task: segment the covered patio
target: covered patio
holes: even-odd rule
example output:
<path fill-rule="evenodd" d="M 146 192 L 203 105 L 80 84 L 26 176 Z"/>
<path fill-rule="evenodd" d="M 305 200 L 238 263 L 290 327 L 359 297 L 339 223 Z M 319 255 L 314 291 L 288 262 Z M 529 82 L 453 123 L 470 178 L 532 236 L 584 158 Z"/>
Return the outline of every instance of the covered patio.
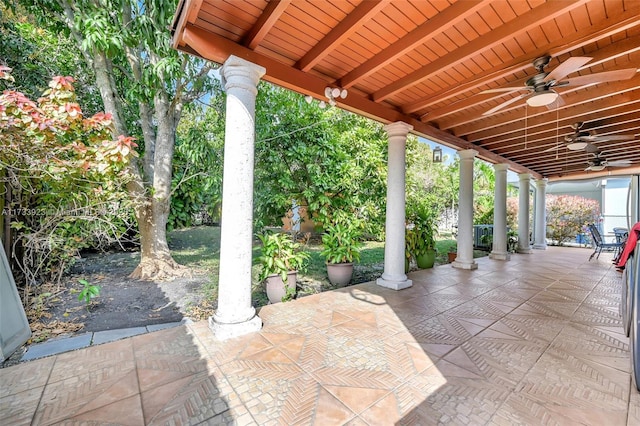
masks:
<path fill-rule="evenodd" d="M 255 131 L 255 99 L 262 79 L 304 95 L 312 102 L 323 102 L 382 122 L 388 137 L 387 184 L 384 271 L 376 284 L 396 291 L 412 287 L 412 280 L 404 273 L 406 137 L 413 133 L 458 150 L 460 161 L 460 182 L 456 269 L 475 270 L 479 265 L 473 260 L 473 162 L 478 158 L 494 164 L 496 181 L 492 259 L 508 261 L 506 219 L 507 169 L 519 174 L 518 253 L 546 249 L 545 189 L 550 180 L 600 178 L 616 174 L 628 175 L 639 172 L 640 154 L 636 140 L 638 133 L 640 29 L 640 3 L 620 1 L 495 1 L 419 2 L 382 0 L 325 2 L 281 0 L 268 1 L 180 0 L 171 29 L 173 48 L 221 65 L 219 76 L 226 93 L 226 120 L 218 310 L 210 319 L 211 330 L 221 340 L 260 330 L 263 321 L 251 305 L 250 288 Z M 530 186 L 535 185 L 535 226 L 530 223 Z"/>
<path fill-rule="evenodd" d="M 634 425 L 640 423 L 640 396 L 631 386 L 628 345 L 619 316 L 621 276 L 612 266 L 610 254 L 603 254 L 598 261 L 588 262 L 589 249 L 551 247 L 534 255 L 516 254 L 507 262 L 480 257 L 477 271 L 461 270 L 447 265 L 408 274 L 414 285 L 402 292 L 367 283 L 262 308 L 259 313 L 264 323 L 262 331 L 223 341 L 216 339 L 204 321 L 49 357 L 0 370 L 0 424 L 127 424 L 236 424 L 240 425 L 299 424 L 333 425 L 434 424 L 537 424 Z"/>

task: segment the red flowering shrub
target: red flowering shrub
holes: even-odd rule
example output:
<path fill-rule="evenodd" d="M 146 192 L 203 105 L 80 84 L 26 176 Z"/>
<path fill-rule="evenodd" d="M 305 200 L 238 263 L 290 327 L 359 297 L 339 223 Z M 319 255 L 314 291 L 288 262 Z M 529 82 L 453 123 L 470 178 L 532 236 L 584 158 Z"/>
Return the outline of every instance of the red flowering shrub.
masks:
<path fill-rule="evenodd" d="M 127 228 L 125 219 L 114 220 L 122 213 L 121 205 L 127 198 L 123 187 L 129 179 L 126 170 L 128 159 L 136 153 L 134 140 L 120 136 L 114 141 L 111 130 L 112 122 L 111 115 L 100 113 L 86 119 L 76 101 L 72 77 L 54 77 L 41 97 L 35 102 L 19 91 L 8 89 L 0 93 L 0 204 L 3 224 L 10 223 L 11 237 L 5 236 L 5 246 L 14 266 L 22 272 L 21 279 L 29 285 L 48 278 L 58 277 L 81 248 L 100 245 L 112 241 Z M 0 81 L 14 82 L 9 68 L 0 66 Z"/>

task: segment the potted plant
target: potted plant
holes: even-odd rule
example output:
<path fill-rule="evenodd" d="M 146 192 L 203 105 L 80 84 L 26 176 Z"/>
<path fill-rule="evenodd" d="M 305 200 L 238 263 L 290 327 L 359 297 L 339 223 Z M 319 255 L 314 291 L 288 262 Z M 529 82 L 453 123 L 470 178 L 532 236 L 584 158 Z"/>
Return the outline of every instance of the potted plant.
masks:
<path fill-rule="evenodd" d="M 417 244 L 417 235 L 415 231 L 415 225 L 412 223 L 407 223 L 405 226 L 405 273 L 408 273 L 410 269 L 411 261 L 414 256 L 415 249 Z"/>
<path fill-rule="evenodd" d="M 257 236 L 262 244 L 262 251 L 258 260 L 262 266 L 262 270 L 259 277 L 260 281 L 266 283 L 266 291 L 270 302 L 275 303 L 292 299 L 295 295 L 296 289 L 297 272 L 305 267 L 306 263 L 309 258 L 309 254 L 302 250 L 302 245 L 294 241 L 289 234 L 268 232 Z"/>
<path fill-rule="evenodd" d="M 449 263 L 453 263 L 455 260 L 457 256 L 457 246 L 455 243 L 449 250 L 448 255 L 448 259 Z"/>
<path fill-rule="evenodd" d="M 325 226 L 325 231 L 322 237 L 323 250 L 320 252 L 326 261 L 328 278 L 332 285 L 343 286 L 350 282 L 353 274 L 353 262 L 360 260 L 360 251 L 362 244 L 359 240 L 361 233 L 360 221 L 356 219 L 349 220 L 344 216 L 337 215 L 334 223 Z"/>
<path fill-rule="evenodd" d="M 409 250 L 409 257 L 415 256 L 417 266 L 422 269 L 433 267 L 436 255 L 435 238 L 436 231 L 433 217 L 430 212 L 426 207 L 420 207 L 410 216 L 411 224 L 407 228 L 407 233 L 406 240 L 407 246 L 406 250 Z"/>

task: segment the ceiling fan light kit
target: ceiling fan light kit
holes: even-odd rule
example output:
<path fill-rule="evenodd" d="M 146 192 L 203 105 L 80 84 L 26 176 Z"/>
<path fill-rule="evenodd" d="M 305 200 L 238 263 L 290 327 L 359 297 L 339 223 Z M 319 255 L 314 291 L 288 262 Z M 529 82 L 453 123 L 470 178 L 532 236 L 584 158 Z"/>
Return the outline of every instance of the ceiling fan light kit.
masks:
<path fill-rule="evenodd" d="M 585 149 L 589 144 L 585 142 L 584 142 L 576 141 L 578 142 L 573 142 L 566 145 L 567 149 L 574 151 L 579 151 Z"/>
<path fill-rule="evenodd" d="M 551 90 L 546 90 L 536 93 L 525 101 L 529 106 L 533 107 L 537 107 L 549 105 L 555 102 L 559 95 L 555 91 Z"/>

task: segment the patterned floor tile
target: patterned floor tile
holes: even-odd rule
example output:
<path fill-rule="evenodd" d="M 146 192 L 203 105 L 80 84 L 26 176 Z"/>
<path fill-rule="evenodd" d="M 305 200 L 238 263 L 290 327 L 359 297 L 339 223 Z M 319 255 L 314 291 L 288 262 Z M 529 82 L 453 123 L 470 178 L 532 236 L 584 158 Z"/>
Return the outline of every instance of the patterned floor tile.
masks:
<path fill-rule="evenodd" d="M 45 387 L 35 420 L 37 424 L 47 425 L 54 424 L 123 400 L 138 394 L 139 390 L 136 372 L 132 367 L 122 367 L 117 364 L 109 368 L 103 368 L 99 370 L 72 377 L 49 384 Z"/>
<path fill-rule="evenodd" d="M 0 398 L 0 424 L 5 425 L 26 425 L 31 424 L 37 409 L 45 386 L 41 386 L 14 393 L 3 398 Z"/>
<path fill-rule="evenodd" d="M 50 374 L 57 357 L 48 357 L 41 359 L 32 361 L 28 363 L 28 367 L 24 366 L 17 366 L 13 368 L 6 368 L 0 369 L 0 398 L 4 398 L 11 395 L 20 393 L 30 389 L 41 388 L 46 384 L 50 377 Z"/>
<path fill-rule="evenodd" d="M 541 424 L 640 425 L 640 393 L 631 390 L 628 339 L 622 331 L 619 315 L 621 279 L 603 254 L 599 262 L 588 262 L 589 250 L 553 247 L 530 255 L 514 255 L 508 263 L 479 258 L 477 271 L 460 271 L 447 265 L 410 274 L 415 286 L 398 292 L 368 283 L 261 308 L 262 331 L 222 342 L 216 339 L 204 321 L 85 349 L 0 370 L 0 424 L 130 424 L 345 425 L 358 426 L 387 424 L 410 425 L 460 424 L 485 425 Z"/>

